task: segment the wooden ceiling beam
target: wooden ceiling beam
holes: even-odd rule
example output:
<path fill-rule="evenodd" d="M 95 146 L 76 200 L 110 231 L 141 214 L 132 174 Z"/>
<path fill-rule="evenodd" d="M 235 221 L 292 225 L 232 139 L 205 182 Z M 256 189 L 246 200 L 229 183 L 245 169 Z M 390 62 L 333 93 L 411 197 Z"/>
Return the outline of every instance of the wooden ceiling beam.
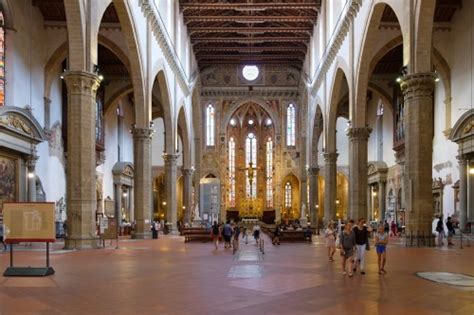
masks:
<path fill-rule="evenodd" d="M 214 16 L 196 16 L 184 15 L 185 25 L 194 22 L 233 22 L 247 24 L 262 24 L 268 22 L 304 22 L 315 23 L 317 19 L 317 16 L 266 16 L 259 16 L 251 15 L 244 16 L 234 15 L 226 16 L 228 15 Z"/>
<path fill-rule="evenodd" d="M 304 55 L 287 54 L 285 55 L 253 55 L 231 54 L 226 55 L 196 55 L 196 59 L 199 61 L 200 60 L 244 60 L 248 61 L 265 60 L 304 60 Z"/>
<path fill-rule="evenodd" d="M 243 53 L 262 52 L 293 52 L 297 51 L 302 52 L 306 52 L 308 48 L 304 47 L 283 47 L 275 46 L 253 47 L 217 47 L 219 46 L 211 47 L 203 47 L 195 46 L 194 49 L 195 53 L 202 52 L 239 52 Z"/>
<path fill-rule="evenodd" d="M 299 2 L 279 3 L 224 3 L 206 2 L 204 3 L 182 3 L 180 6 L 183 12 L 187 10 L 226 10 L 249 11 L 281 10 L 313 10 L 318 11 L 321 5 L 321 2 L 315 3 L 303 3 Z"/>
<path fill-rule="evenodd" d="M 277 33 L 308 33 L 306 34 L 312 33 L 313 27 L 254 27 L 250 28 L 244 27 L 219 27 L 221 28 L 215 27 L 188 27 L 190 35 L 201 33 L 232 33 L 232 32 L 249 34 L 256 33 L 270 33 L 268 32 Z"/>
<path fill-rule="evenodd" d="M 208 37 L 204 38 L 191 38 L 191 44 L 204 43 L 266 43 L 270 42 L 275 43 L 295 43 L 295 42 L 307 44 L 309 41 L 309 37 L 255 37 L 251 38 L 239 37 Z"/>

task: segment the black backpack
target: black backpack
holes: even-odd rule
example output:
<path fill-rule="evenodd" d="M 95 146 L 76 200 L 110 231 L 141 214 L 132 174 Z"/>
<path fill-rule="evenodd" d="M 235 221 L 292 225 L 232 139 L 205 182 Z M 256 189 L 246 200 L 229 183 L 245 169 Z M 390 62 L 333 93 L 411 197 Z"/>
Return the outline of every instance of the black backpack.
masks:
<path fill-rule="evenodd" d="M 219 227 L 216 225 L 213 226 L 213 230 L 212 230 L 214 235 L 218 235 L 219 233 Z"/>

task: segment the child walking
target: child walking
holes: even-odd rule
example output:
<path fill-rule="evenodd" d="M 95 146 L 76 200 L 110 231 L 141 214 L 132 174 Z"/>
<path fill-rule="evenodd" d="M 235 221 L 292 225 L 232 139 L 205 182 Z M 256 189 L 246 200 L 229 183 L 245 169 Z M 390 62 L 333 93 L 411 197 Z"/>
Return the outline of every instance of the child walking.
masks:
<path fill-rule="evenodd" d="M 377 233 L 375 235 L 375 242 L 376 250 L 378 257 L 378 262 L 379 274 L 385 274 L 386 272 L 384 268 L 385 267 L 386 259 L 386 247 L 388 243 L 388 235 L 384 230 L 384 226 L 379 226 Z"/>

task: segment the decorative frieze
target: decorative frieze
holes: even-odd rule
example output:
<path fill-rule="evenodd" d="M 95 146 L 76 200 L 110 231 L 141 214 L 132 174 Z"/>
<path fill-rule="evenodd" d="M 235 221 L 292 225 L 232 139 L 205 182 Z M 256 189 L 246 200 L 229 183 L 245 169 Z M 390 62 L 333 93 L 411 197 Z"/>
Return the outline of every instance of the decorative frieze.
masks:
<path fill-rule="evenodd" d="M 326 49 L 320 61 L 318 68 L 317 68 L 314 77 L 313 75 L 314 80 L 311 92 L 312 95 L 315 96 L 325 76 L 336 56 L 345 39 L 354 20 L 362 4 L 362 0 L 352 0 L 345 5 L 348 7 L 345 12 L 341 17 L 337 25 L 332 39 Z"/>
<path fill-rule="evenodd" d="M 257 90 L 241 89 L 221 89 L 202 89 L 201 94 L 202 97 L 264 97 L 282 97 L 295 98 L 299 96 L 298 89 L 274 89 L 276 90 L 268 89 Z"/>
<path fill-rule="evenodd" d="M 139 0 L 139 6 L 141 7 L 145 17 L 152 26 L 152 30 L 168 64 L 169 64 L 174 74 L 176 75 L 178 83 L 186 97 L 190 94 L 192 81 L 187 78 L 187 76 L 177 55 L 174 47 L 163 23 L 157 12 L 151 5 L 149 0 Z M 193 73 L 192 78 L 197 77 Z"/>

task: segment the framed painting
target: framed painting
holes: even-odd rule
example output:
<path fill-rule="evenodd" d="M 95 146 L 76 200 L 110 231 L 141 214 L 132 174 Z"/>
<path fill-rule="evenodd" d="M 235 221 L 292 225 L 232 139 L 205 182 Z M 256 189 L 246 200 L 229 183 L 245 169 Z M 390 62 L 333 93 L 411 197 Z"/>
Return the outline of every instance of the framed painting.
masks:
<path fill-rule="evenodd" d="M 0 153 L 0 213 L 4 212 L 3 211 L 3 202 L 14 202 L 18 200 L 18 170 L 18 158 L 7 155 Z"/>

